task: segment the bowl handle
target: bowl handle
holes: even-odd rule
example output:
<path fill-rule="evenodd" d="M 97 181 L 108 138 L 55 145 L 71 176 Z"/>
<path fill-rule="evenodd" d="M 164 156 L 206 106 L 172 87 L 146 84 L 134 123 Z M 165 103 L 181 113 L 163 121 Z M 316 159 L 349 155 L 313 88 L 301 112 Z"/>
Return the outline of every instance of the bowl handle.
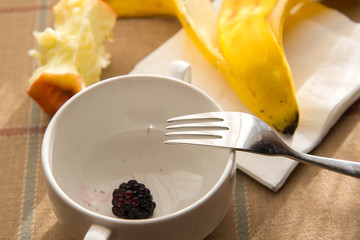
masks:
<path fill-rule="evenodd" d="M 168 71 L 168 76 L 182 80 L 189 83 L 191 82 L 191 69 L 190 64 L 184 61 L 178 60 L 174 60 L 170 65 Z"/>
<path fill-rule="evenodd" d="M 109 237 L 111 233 L 111 230 L 105 227 L 99 225 L 93 224 L 89 229 L 84 238 L 84 240 L 107 240 Z"/>

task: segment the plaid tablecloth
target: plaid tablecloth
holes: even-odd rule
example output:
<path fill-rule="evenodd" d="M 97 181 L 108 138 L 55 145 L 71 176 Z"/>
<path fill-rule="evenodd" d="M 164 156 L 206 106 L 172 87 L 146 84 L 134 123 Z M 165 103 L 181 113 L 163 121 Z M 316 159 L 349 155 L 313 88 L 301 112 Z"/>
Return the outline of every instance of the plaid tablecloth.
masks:
<path fill-rule="evenodd" d="M 25 93 L 28 86 L 28 80 L 36 66 L 35 61 L 27 55 L 28 50 L 36 47 L 32 33 L 35 29 L 40 31 L 54 23 L 51 8 L 56 0 L 0 0 L 0 188 L 0 239 L 70 239 L 63 230 L 52 211 L 46 191 L 44 178 L 40 162 L 40 148 L 43 135 L 51 116 L 43 113 L 39 107 Z M 300 164 L 293 173 L 280 191 L 276 193 L 261 185 L 240 172 L 237 173 L 236 190 L 233 203 L 225 218 L 215 231 L 209 235 L 206 239 L 277 239 L 360 239 L 360 180 L 331 172 L 312 166 Z M 128 73 L 136 63 L 159 46 L 182 27 L 176 19 L 171 17 L 150 17 L 152 18 L 118 19 L 114 32 L 115 41 L 105 47 L 112 53 L 112 63 L 102 74 L 102 79 Z M 320 145 L 314 150 L 313 154 L 356 161 L 360 161 L 360 101 L 356 101 L 343 116 Z M 328 1 L 324 3 L 338 9 L 346 14 L 355 21 L 360 21 L 360 0 Z"/>

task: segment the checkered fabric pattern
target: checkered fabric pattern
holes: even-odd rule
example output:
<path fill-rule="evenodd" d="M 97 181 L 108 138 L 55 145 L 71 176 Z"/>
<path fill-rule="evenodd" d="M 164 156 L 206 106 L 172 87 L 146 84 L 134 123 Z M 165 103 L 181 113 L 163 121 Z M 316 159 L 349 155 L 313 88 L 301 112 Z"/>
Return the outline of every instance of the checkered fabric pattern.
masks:
<path fill-rule="evenodd" d="M 29 78 L 36 67 L 36 62 L 27 54 L 28 50 L 36 48 L 33 31 L 41 31 L 54 23 L 51 8 L 56 2 L 55 0 L 1 0 L 0 5 L 0 184 L 0 240 L 15 239 L 70 239 L 54 215 L 47 193 L 40 160 L 40 153 L 42 138 L 51 116 L 44 114 L 37 104 L 26 93 Z M 236 192 L 233 203 L 222 223 L 207 238 L 208 240 L 253 239 L 358 239 L 360 234 L 360 195 L 359 180 L 307 165 L 299 165 L 279 192 L 275 193 L 238 171 L 236 178 Z M 152 18 L 118 19 L 114 31 L 114 42 L 105 46 L 112 55 L 112 64 L 103 71 L 101 79 L 126 74 L 143 58 L 159 46 L 182 27 L 174 17 L 150 17 Z M 357 101 L 344 115 L 313 154 L 359 161 L 360 149 L 360 101 Z M 343 1 L 325 1 L 328 5 L 336 7 L 347 14 L 355 20 L 360 20 L 360 5 L 358 0 L 345 0 Z"/>

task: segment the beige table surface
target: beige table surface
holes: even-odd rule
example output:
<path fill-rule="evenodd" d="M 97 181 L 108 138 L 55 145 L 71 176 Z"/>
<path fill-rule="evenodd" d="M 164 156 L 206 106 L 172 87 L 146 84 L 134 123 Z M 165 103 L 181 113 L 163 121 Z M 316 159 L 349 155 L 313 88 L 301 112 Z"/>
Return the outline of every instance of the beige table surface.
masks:
<path fill-rule="evenodd" d="M 71 239 L 66 234 L 52 212 L 40 163 L 40 148 L 43 135 L 51 116 L 44 114 L 38 106 L 25 93 L 28 86 L 28 80 L 37 64 L 27 55 L 27 51 L 36 47 L 32 32 L 53 25 L 53 16 L 50 7 L 57 1 L 53 0 L 0 0 L 0 7 L 0 221 L 0 239 Z M 206 238 L 211 240 L 242 239 L 360 239 L 360 180 L 341 175 L 311 166 L 300 164 L 291 175 L 283 187 L 276 193 L 263 186 L 240 172 L 237 173 L 236 193 L 233 204 L 222 223 Z M 115 42 L 106 45 L 112 56 L 112 64 L 104 70 L 101 79 L 126 74 L 143 58 L 154 50 L 182 27 L 174 17 L 151 17 L 153 18 L 118 19 L 114 30 Z M 360 102 L 359 100 L 348 109 L 324 140 L 312 153 L 318 155 L 360 161 Z M 360 0 L 327 0 L 324 4 L 338 9 L 355 21 L 360 22 Z"/>

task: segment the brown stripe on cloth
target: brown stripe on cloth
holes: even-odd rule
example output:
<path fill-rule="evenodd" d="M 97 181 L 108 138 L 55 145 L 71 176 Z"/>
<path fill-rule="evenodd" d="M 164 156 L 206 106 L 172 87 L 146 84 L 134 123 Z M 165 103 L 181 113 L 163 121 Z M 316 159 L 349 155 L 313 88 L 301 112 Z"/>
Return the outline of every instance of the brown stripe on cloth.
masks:
<path fill-rule="evenodd" d="M 0 137 L 2 137 L 7 136 L 5 137 L 13 136 L 31 134 L 37 134 L 44 133 L 46 129 L 47 126 L 32 126 L 30 127 L 24 127 L 10 128 L 6 128 L 0 129 Z"/>
<path fill-rule="evenodd" d="M 0 14 L 9 14 L 13 13 L 34 11 L 45 10 L 49 9 L 53 6 L 51 5 L 30 5 L 32 6 L 28 6 L 6 7 L 0 8 Z"/>

